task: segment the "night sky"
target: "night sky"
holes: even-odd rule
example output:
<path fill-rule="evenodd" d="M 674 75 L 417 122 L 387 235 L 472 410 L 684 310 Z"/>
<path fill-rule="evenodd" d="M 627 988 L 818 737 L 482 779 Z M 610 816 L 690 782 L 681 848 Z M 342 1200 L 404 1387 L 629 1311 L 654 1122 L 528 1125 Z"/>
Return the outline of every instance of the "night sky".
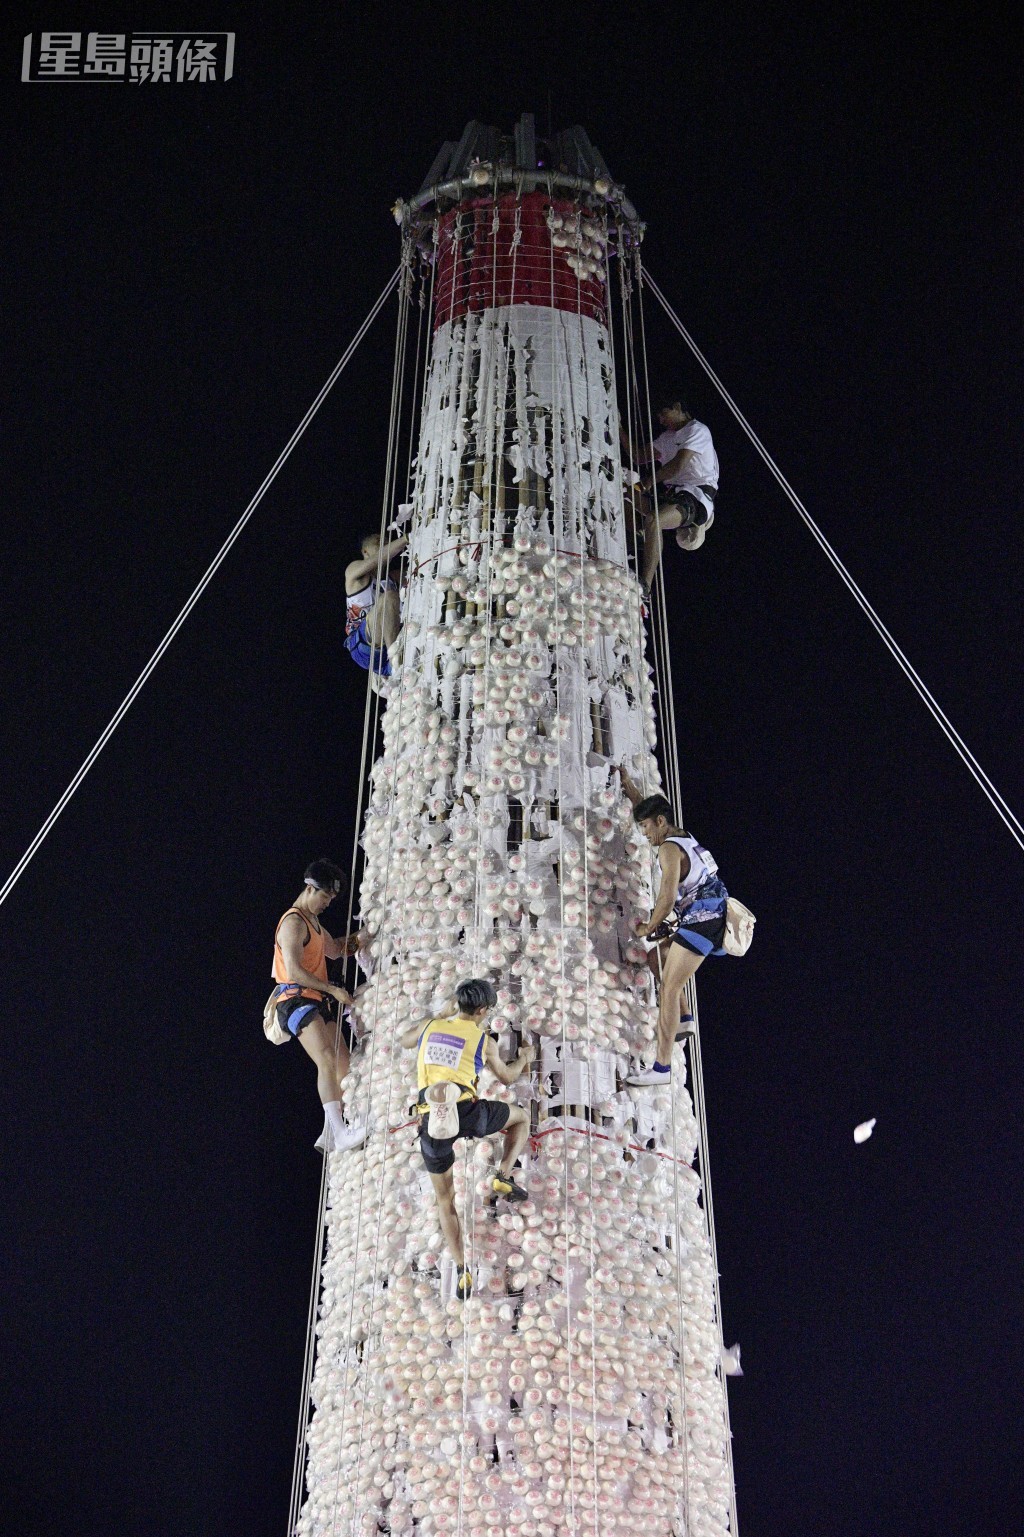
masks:
<path fill-rule="evenodd" d="M 296 425 L 398 260 L 391 201 L 416 191 L 439 146 L 473 118 L 510 127 L 522 111 L 585 127 L 649 224 L 646 263 L 1010 804 L 1024 809 L 1021 724 L 1019 59 L 1014 38 L 968 7 L 834 18 L 696 7 L 599 8 L 440 8 L 82 8 L 22 9 L 4 33 L 3 573 L 2 876 L 13 867 Z M 741 1341 L 746 1376 L 729 1384 L 743 1537 L 962 1537 L 1019 1530 L 1022 1512 L 1020 1301 L 1021 855 L 658 310 L 648 312 L 653 374 L 689 387 L 723 461 L 716 526 L 699 556 L 667 551 L 685 817 L 759 921 L 751 955 L 701 971 L 701 1020 L 726 1344 Z M 260 1028 L 274 926 L 314 855 L 351 856 L 364 680 L 343 653 L 343 566 L 379 518 L 395 318 L 389 306 L 89 779 L 0 913 L 5 977 L 2 1451 L 10 1528 L 37 1537 L 284 1537 L 321 1166 L 313 1067 L 298 1049 L 270 1050 Z M 171 23 L 237 30 L 236 76 L 228 85 L 22 85 L 21 37 L 43 27 L 136 28 Z M 855 1147 L 854 1124 L 874 1116 L 874 1138 Z"/>

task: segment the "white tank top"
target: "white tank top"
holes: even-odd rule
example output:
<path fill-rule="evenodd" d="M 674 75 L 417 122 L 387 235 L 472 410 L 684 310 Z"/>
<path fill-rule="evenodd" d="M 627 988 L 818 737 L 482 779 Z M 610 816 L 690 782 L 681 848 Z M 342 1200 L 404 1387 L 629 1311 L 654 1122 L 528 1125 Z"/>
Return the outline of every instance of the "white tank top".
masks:
<path fill-rule="evenodd" d="M 389 577 L 384 577 L 379 580 L 375 579 L 358 592 L 346 597 L 346 632 L 350 633 L 357 627 L 364 616 L 374 605 L 381 592 L 396 589 L 396 583 Z"/>
<path fill-rule="evenodd" d="M 668 837 L 665 841 L 676 843 L 689 859 L 689 871 L 679 886 L 675 906 L 679 909 L 689 906 L 696 894 L 699 887 L 705 880 L 717 876 L 718 866 L 712 855 L 690 835 Z"/>

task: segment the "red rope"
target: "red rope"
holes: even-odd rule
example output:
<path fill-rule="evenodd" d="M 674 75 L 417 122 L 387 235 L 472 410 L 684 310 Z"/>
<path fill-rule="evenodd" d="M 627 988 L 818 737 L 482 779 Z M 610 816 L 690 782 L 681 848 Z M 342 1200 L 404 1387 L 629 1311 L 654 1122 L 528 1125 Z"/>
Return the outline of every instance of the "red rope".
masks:
<path fill-rule="evenodd" d="M 392 1134 L 417 1124 L 420 1118 L 415 1116 L 413 1119 L 399 1125 L 388 1128 L 388 1135 Z"/>
<path fill-rule="evenodd" d="M 574 1126 L 553 1126 L 530 1137 L 530 1149 L 535 1151 L 535 1145 L 545 1137 L 559 1131 L 572 1131 L 578 1134 L 596 1137 L 601 1140 L 612 1141 L 616 1140 L 606 1133 L 587 1130 L 583 1128 Z M 638 1144 L 626 1143 L 631 1150 L 643 1153 L 653 1152 L 655 1156 L 684 1164 L 684 1166 L 692 1168 L 691 1162 L 657 1150 L 644 1147 Z"/>
<path fill-rule="evenodd" d="M 536 1152 L 539 1142 L 545 1137 L 559 1131 L 571 1131 L 578 1134 L 591 1136 L 610 1142 L 616 1140 L 606 1133 L 586 1130 L 575 1126 L 552 1126 L 547 1129 L 530 1136 L 529 1143 L 531 1151 Z M 630 1142 L 624 1145 L 632 1150 L 641 1153 L 652 1153 L 657 1157 L 680 1163 L 686 1167 L 693 1168 L 692 1162 L 663 1152 Z M 419 1116 L 408 1121 L 388 1128 L 388 1136 L 418 1124 Z"/>

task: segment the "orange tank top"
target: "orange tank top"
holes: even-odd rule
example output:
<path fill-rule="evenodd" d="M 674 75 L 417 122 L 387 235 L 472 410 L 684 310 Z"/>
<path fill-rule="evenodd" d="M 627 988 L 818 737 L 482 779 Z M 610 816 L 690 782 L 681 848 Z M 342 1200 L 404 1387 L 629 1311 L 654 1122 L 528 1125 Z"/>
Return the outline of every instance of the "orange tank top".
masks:
<path fill-rule="evenodd" d="M 288 985 L 289 980 L 287 968 L 278 937 L 281 924 L 290 913 L 295 912 L 307 926 L 308 936 L 302 951 L 302 964 L 305 969 L 325 982 L 328 981 L 323 929 L 313 927 L 311 920 L 297 908 L 292 907 L 282 916 L 275 931 L 273 974 L 275 982 Z M 324 995 L 304 987 L 297 987 L 298 996 L 319 999 Z"/>

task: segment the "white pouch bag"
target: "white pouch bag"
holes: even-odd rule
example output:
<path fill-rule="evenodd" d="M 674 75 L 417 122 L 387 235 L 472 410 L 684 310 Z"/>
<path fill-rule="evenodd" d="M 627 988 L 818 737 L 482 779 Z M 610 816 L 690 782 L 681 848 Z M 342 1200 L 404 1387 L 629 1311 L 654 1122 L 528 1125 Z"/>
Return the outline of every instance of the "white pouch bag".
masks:
<path fill-rule="evenodd" d="M 427 1136 L 436 1139 L 447 1139 L 456 1137 L 459 1131 L 458 1103 L 462 1090 L 458 1084 L 448 1081 L 430 1085 L 423 1093 L 423 1102 L 431 1106 L 427 1124 Z"/>
<path fill-rule="evenodd" d="M 730 896 L 727 901 L 725 934 L 722 943 L 722 948 L 728 955 L 741 956 L 746 954 L 751 945 L 756 918 L 744 904 Z"/>
<path fill-rule="evenodd" d="M 265 1006 L 263 1018 L 263 1027 L 266 1038 L 272 1044 L 284 1044 L 292 1038 L 288 1032 L 277 1022 L 277 990 L 276 985 L 269 997 Z"/>

